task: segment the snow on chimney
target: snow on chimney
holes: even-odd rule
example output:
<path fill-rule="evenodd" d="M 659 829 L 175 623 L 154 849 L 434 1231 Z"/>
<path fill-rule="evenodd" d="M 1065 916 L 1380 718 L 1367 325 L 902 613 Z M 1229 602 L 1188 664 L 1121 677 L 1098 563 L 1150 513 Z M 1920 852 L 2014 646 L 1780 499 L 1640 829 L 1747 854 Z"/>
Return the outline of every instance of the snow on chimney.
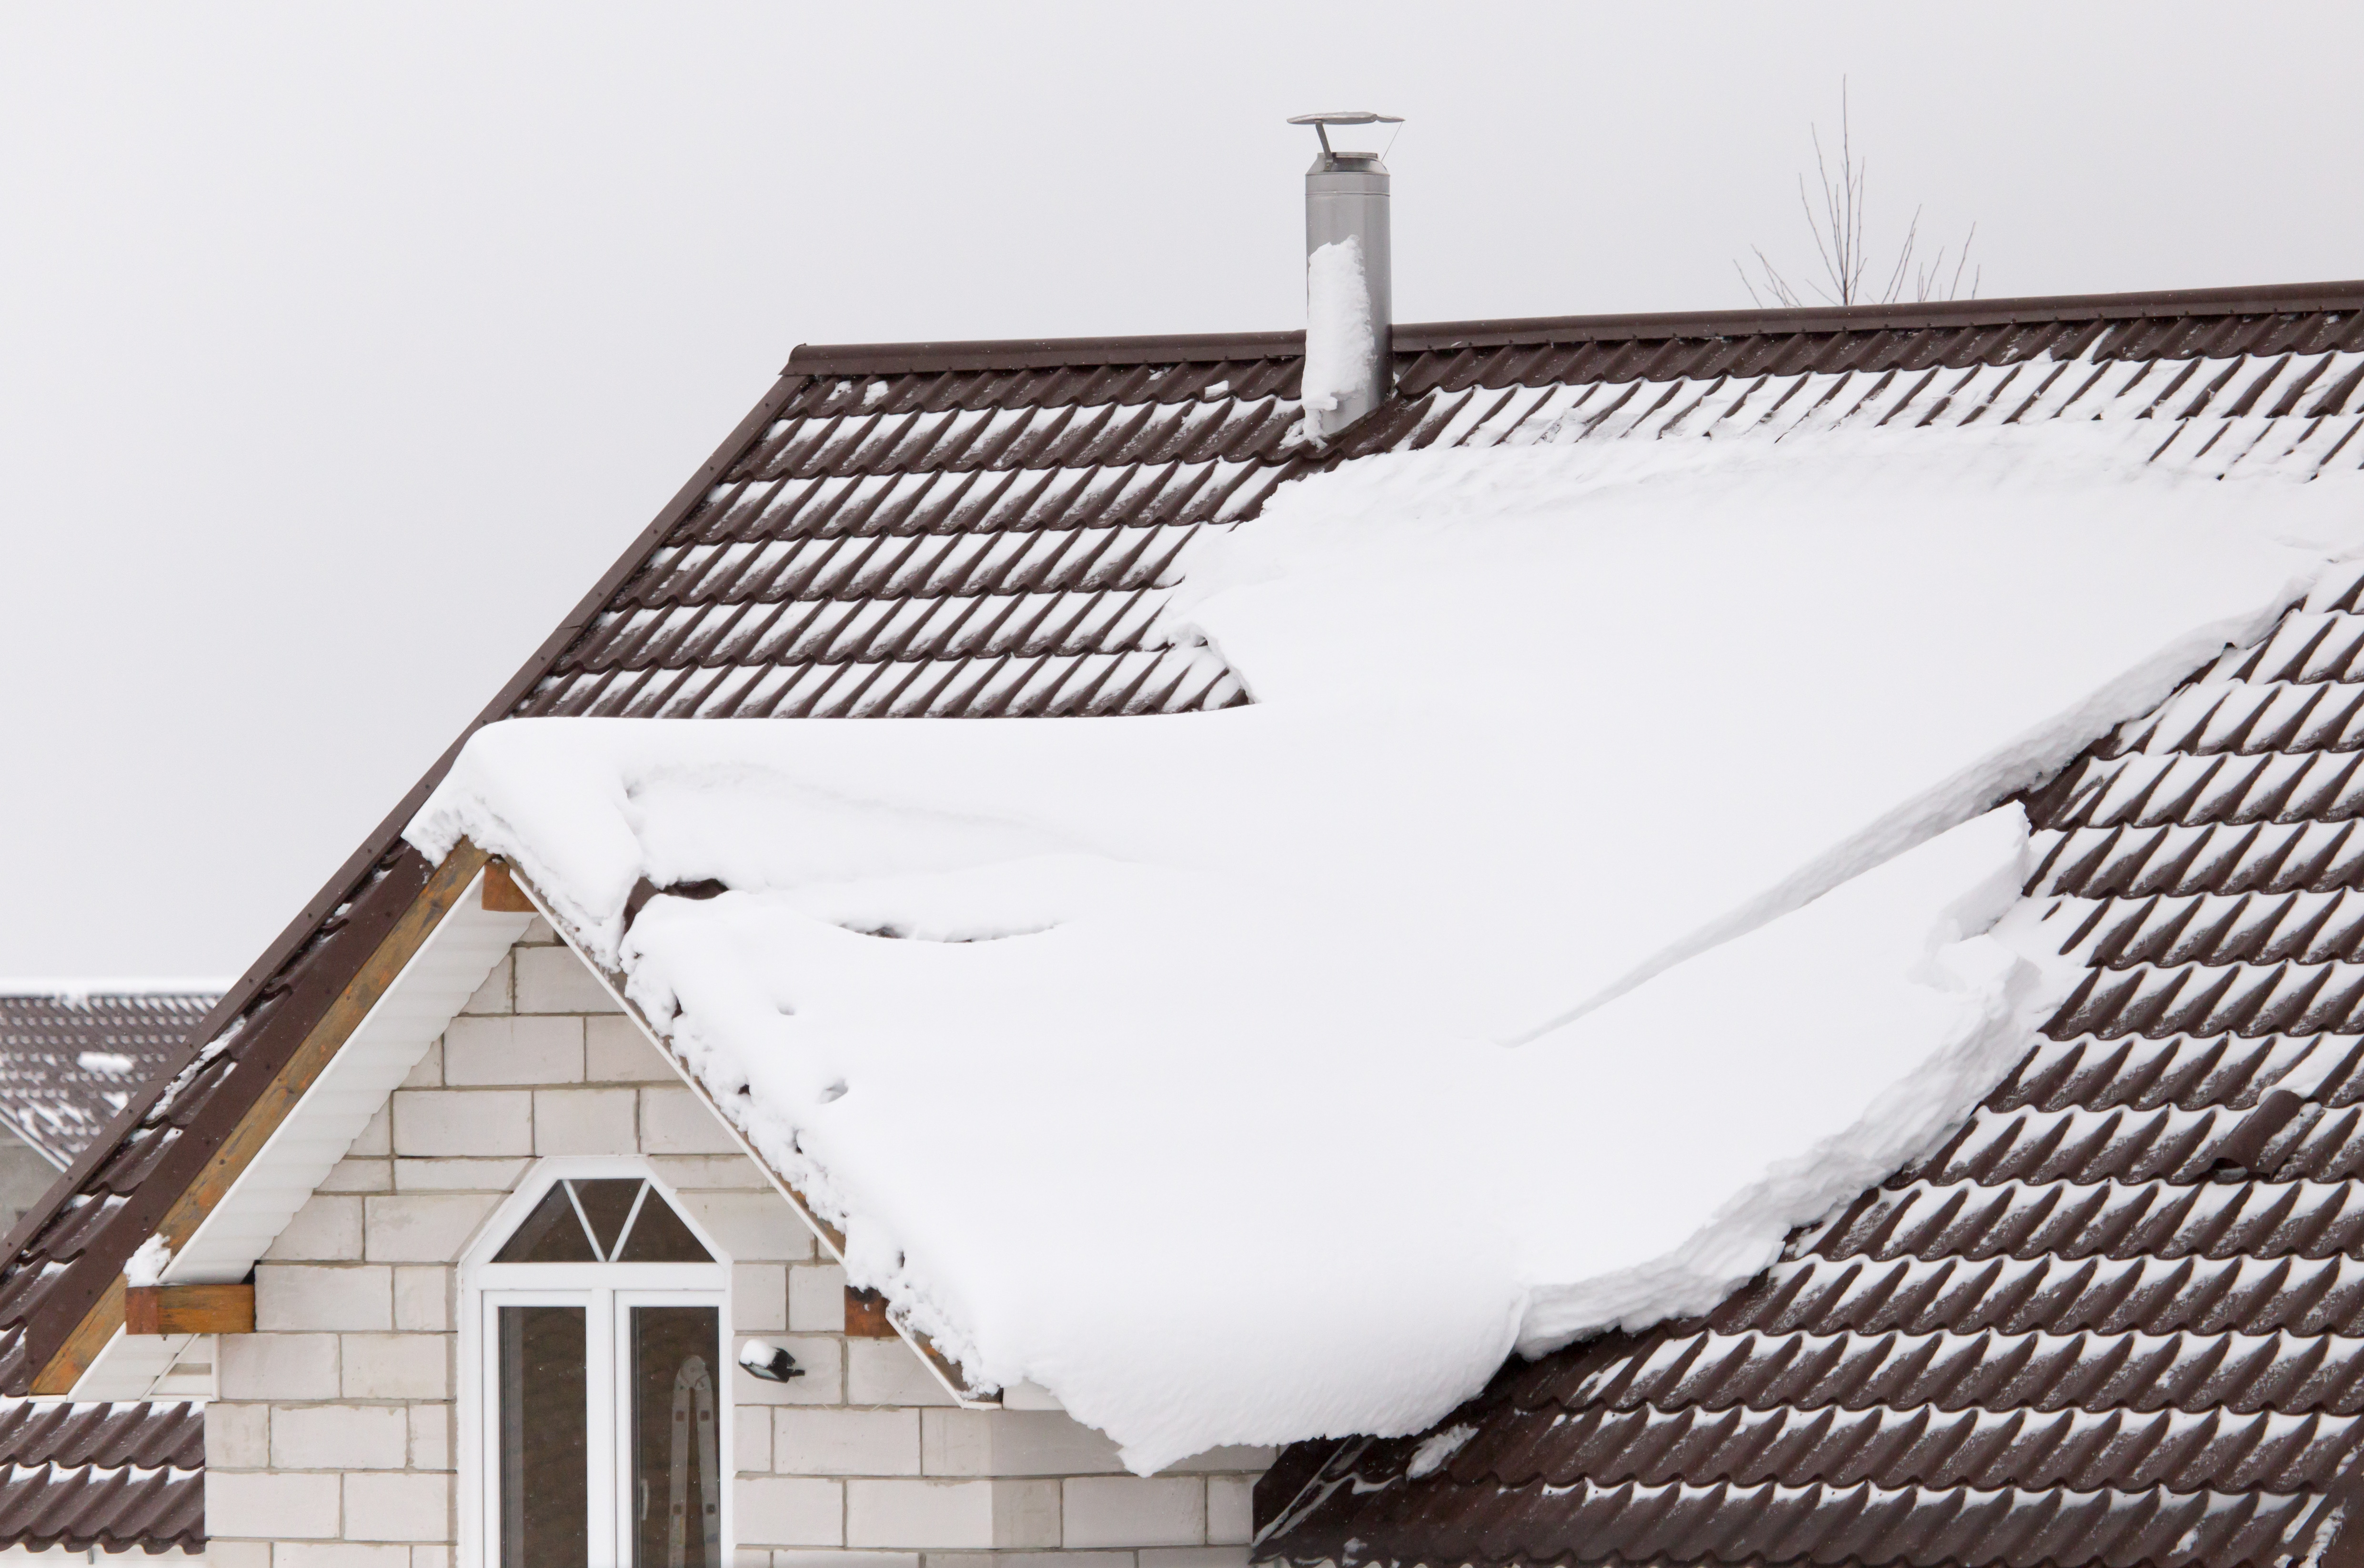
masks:
<path fill-rule="evenodd" d="M 1388 396 L 1392 381 L 1392 324 L 1389 174 L 1377 153 L 1333 150 L 1328 136 L 1329 127 L 1401 123 L 1399 117 L 1355 110 L 1292 117 L 1288 124 L 1314 126 L 1322 150 L 1306 176 L 1308 339 L 1303 370 L 1304 432 L 1319 445 L 1371 412 Z"/>

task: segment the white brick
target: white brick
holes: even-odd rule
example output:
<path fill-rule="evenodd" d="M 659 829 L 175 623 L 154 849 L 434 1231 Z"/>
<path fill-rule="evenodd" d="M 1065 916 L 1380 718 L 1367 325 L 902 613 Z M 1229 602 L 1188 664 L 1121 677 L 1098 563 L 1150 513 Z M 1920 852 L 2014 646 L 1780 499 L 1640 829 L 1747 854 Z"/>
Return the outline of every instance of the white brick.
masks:
<path fill-rule="evenodd" d="M 773 1190 L 770 1182 L 753 1162 L 741 1153 L 726 1156 L 686 1156 L 651 1157 L 648 1162 L 653 1172 L 677 1192 L 722 1188 Z"/>
<path fill-rule="evenodd" d="M 409 1568 L 407 1548 L 396 1545 L 371 1545 L 344 1542 L 320 1542 L 317 1543 L 281 1543 L 273 1560 L 274 1568 Z"/>
<path fill-rule="evenodd" d="M 738 1547 L 733 1549 L 731 1559 L 731 1568 L 774 1568 L 775 1552 L 767 1549 Z"/>
<path fill-rule="evenodd" d="M 402 1473 L 385 1474 L 355 1473 L 345 1476 L 344 1533 L 348 1540 L 399 1541 L 450 1540 L 451 1476 L 443 1474 Z"/>
<path fill-rule="evenodd" d="M 513 1090 L 398 1090 L 393 1096 L 395 1152 L 413 1156 L 523 1156 L 531 1153 L 530 1094 Z"/>
<path fill-rule="evenodd" d="M 379 1108 L 345 1152 L 347 1157 L 376 1157 L 392 1153 L 390 1126 L 390 1105 Z"/>
<path fill-rule="evenodd" d="M 395 1189 L 405 1192 L 478 1191 L 507 1195 L 531 1162 L 526 1159 L 481 1159 L 442 1157 L 435 1158 L 401 1158 L 392 1162 Z"/>
<path fill-rule="evenodd" d="M 337 1163 L 315 1191 L 320 1193 L 381 1192 L 393 1190 L 393 1162 L 385 1159 L 361 1159 L 348 1158 Z"/>
<path fill-rule="evenodd" d="M 771 1407 L 740 1406 L 733 1409 L 733 1462 L 738 1472 L 764 1472 L 772 1469 L 772 1419 L 774 1412 Z"/>
<path fill-rule="evenodd" d="M 707 1192 L 681 1194 L 681 1207 L 736 1262 L 799 1261 L 811 1256 L 811 1235 L 785 1199 L 771 1192 Z"/>
<path fill-rule="evenodd" d="M 443 1399 L 449 1397 L 447 1336 L 413 1334 L 348 1334 L 341 1339 L 342 1396 L 350 1399 Z"/>
<path fill-rule="evenodd" d="M 375 1195 L 364 1199 L 366 1219 L 366 1256 L 373 1262 L 440 1262 L 455 1260 L 485 1218 L 501 1200 L 497 1194 Z"/>
<path fill-rule="evenodd" d="M 585 1076 L 584 1022 L 574 1017 L 513 1018 L 462 1018 L 452 1019 L 443 1038 L 444 1083 L 452 1087 L 580 1083 Z"/>
<path fill-rule="evenodd" d="M 601 981 L 569 949 L 554 948 L 519 948 L 513 951 L 516 977 L 516 1007 L 519 1014 L 585 1013 L 612 1013 L 620 1011 Z"/>
<path fill-rule="evenodd" d="M 1222 1474 L 1208 1478 L 1207 1522 L 1208 1540 L 1214 1545 L 1245 1545 L 1253 1537 L 1253 1495 L 1254 1477 Z"/>
<path fill-rule="evenodd" d="M 732 1265 L 731 1309 L 734 1331 L 764 1333 L 782 1331 L 792 1327 L 787 1302 L 788 1269 L 775 1263 L 741 1263 Z"/>
<path fill-rule="evenodd" d="M 842 1341 L 847 1347 L 847 1402 L 857 1405 L 949 1406 L 956 1403 L 921 1361 L 915 1350 L 900 1339 L 854 1339 Z"/>
<path fill-rule="evenodd" d="M 647 1086 L 639 1091 L 641 1096 L 641 1130 L 642 1148 L 652 1154 L 720 1154 L 737 1151 L 737 1146 L 719 1117 L 685 1086 Z"/>
<path fill-rule="evenodd" d="M 496 962 L 484 983 L 462 1008 L 463 1015 L 506 1015 L 512 1011 L 510 994 L 512 969 L 512 955 L 505 953 Z"/>
<path fill-rule="evenodd" d="M 420 1544 L 410 1547 L 409 1568 L 452 1568 L 453 1554 L 449 1544 Z"/>
<path fill-rule="evenodd" d="M 310 1266 L 264 1263 L 256 1270 L 256 1329 L 259 1332 L 317 1330 L 382 1330 L 393 1328 L 391 1273 L 386 1268 L 371 1266 Z"/>
<path fill-rule="evenodd" d="M 778 1551 L 771 1555 L 771 1568 L 920 1568 L 922 1560 L 918 1554 L 844 1550 L 839 1551 Z"/>
<path fill-rule="evenodd" d="M 558 940 L 553 929 L 542 917 L 536 915 L 530 917 L 527 927 L 510 951 L 514 958 L 517 948 L 557 945 Z"/>
<path fill-rule="evenodd" d="M 636 1151 L 636 1092 L 630 1088 L 537 1090 L 534 1095 L 535 1151 L 541 1156 L 569 1155 L 630 1154 Z"/>
<path fill-rule="evenodd" d="M 995 1545 L 994 1483 L 987 1481 L 938 1482 L 920 1480 L 853 1480 L 846 1483 L 846 1544 L 858 1547 L 931 1548 L 989 1548 Z"/>
<path fill-rule="evenodd" d="M 594 1082 L 678 1084 L 679 1078 L 659 1050 L 630 1018 L 619 1014 L 585 1018 L 585 1078 Z"/>
<path fill-rule="evenodd" d="M 401 1469 L 407 1464 L 408 1441 L 407 1422 L 403 1407 L 393 1406 L 300 1406 L 280 1407 L 273 1416 L 271 1447 L 273 1467 L 285 1471 Z"/>
<path fill-rule="evenodd" d="M 927 1568 L 1134 1568 L 1135 1554 L 1130 1551 L 1044 1551 L 984 1553 L 932 1552 L 926 1557 Z"/>
<path fill-rule="evenodd" d="M 268 1463 L 269 1406 L 216 1402 L 207 1405 L 203 1420 L 206 1469 L 263 1469 Z"/>
<path fill-rule="evenodd" d="M 359 1260 L 362 1255 L 362 1206 L 359 1197 L 314 1194 L 297 1211 L 262 1255 L 267 1260 L 323 1261 Z"/>
<path fill-rule="evenodd" d="M 948 1408 L 925 1410 L 922 1420 L 924 1471 L 931 1476 L 1042 1476 L 1121 1473 L 1124 1468 L 1112 1440 L 1062 1412 L 986 1411 Z"/>
<path fill-rule="evenodd" d="M 217 1384 L 223 1399 L 286 1400 L 335 1399 L 340 1392 L 338 1340 L 332 1334 L 258 1334 L 222 1336 L 217 1340 L 216 1360 Z"/>
<path fill-rule="evenodd" d="M 739 1405 L 836 1405 L 843 1402 L 843 1340 L 829 1337 L 800 1338 L 774 1335 L 765 1338 L 787 1350 L 804 1374 L 783 1384 L 759 1379 L 734 1366 L 732 1373 L 732 1400 Z"/>
<path fill-rule="evenodd" d="M 251 1537 L 279 1540 L 334 1538 L 340 1530 L 340 1481 L 335 1473 L 207 1473 L 205 1484 L 205 1508 L 207 1534 L 216 1537 Z"/>
<path fill-rule="evenodd" d="M 787 1474 L 917 1475 L 920 1469 L 920 1411 L 786 1407 L 774 1411 L 774 1468 Z"/>
<path fill-rule="evenodd" d="M 1063 1543 L 1068 1547 L 1185 1546 L 1203 1544 L 1207 1536 L 1204 1482 L 1195 1477 L 1139 1477 L 1128 1475 L 1071 1479 L 1065 1484 Z"/>
<path fill-rule="evenodd" d="M 1136 1554 L 1142 1568 L 1248 1568 L 1251 1554 L 1244 1544 L 1194 1548 L 1147 1549 Z"/>
<path fill-rule="evenodd" d="M 845 1326 L 844 1269 L 835 1264 L 814 1264 L 796 1267 L 790 1271 L 788 1284 L 788 1327 L 799 1331 L 843 1333 Z"/>
<path fill-rule="evenodd" d="M 831 1546 L 841 1544 L 843 1538 L 843 1507 L 840 1482 L 815 1479 L 775 1477 L 749 1477 L 736 1481 L 735 1529 L 741 1542 L 764 1545 Z"/>
<path fill-rule="evenodd" d="M 431 1041 L 398 1087 L 405 1088 L 432 1088 L 443 1086 L 442 1053 L 440 1039 Z"/>
<path fill-rule="evenodd" d="M 448 1330 L 452 1327 L 452 1274 L 449 1270 L 436 1265 L 398 1267 L 393 1271 L 394 1327 L 398 1330 L 436 1332 Z"/>
<path fill-rule="evenodd" d="M 421 1471 L 441 1471 L 452 1469 L 452 1407 L 447 1403 L 417 1404 L 407 1407 L 410 1447 L 409 1467 Z"/>
<path fill-rule="evenodd" d="M 184 1561 L 199 1568 L 272 1568 L 272 1542 L 262 1540 L 225 1540 L 217 1536 L 208 1540 L 203 1556 Z M 19 1548 L 0 1553 L 0 1562 L 12 1561 Z M 55 1562 L 72 1562 L 73 1558 L 61 1553 L 49 1560 Z"/>

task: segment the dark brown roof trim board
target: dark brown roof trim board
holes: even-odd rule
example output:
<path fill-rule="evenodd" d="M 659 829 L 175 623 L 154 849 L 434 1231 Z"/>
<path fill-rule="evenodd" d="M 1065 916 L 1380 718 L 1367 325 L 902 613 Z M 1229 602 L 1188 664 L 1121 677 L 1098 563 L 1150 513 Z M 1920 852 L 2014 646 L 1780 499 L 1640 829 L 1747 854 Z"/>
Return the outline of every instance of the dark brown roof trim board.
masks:
<path fill-rule="evenodd" d="M 0 1262 L 15 1257 L 150 1112 L 157 1099 L 202 1049 L 254 1005 L 268 981 L 295 958 L 339 906 L 362 897 L 372 879 L 414 853 L 402 844 L 399 835 L 475 730 L 502 717 L 542 676 L 622 584 L 639 571 L 673 527 L 696 506 L 708 488 L 759 439 L 804 380 L 799 374 L 781 377 L 513 676 L 253 964 L 231 985 L 210 1013 L 191 1031 L 188 1046 L 111 1121 L 7 1235 Z M 117 1284 L 128 1251 L 107 1263 Z M 338 987 L 352 977 L 349 969 L 335 977 Z"/>
<path fill-rule="evenodd" d="M 1996 326 L 2364 310 L 2364 281 L 2271 286 L 1746 311 L 1536 317 L 1397 325 L 1392 331 L 1398 355 L 1470 348 Z M 1061 368 L 1076 366 L 1197 363 L 1302 356 L 1303 333 L 1291 332 L 797 346 L 782 373 L 815 377 Z"/>

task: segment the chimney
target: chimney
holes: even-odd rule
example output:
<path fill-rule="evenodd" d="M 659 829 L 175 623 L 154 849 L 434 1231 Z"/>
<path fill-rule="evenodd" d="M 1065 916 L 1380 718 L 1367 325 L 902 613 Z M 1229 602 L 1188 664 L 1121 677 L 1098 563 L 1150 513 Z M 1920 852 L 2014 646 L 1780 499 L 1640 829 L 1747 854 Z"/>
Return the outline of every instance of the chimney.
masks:
<path fill-rule="evenodd" d="M 1387 398 L 1392 387 L 1392 326 L 1389 174 L 1377 153 L 1333 150 L 1329 127 L 1402 123 L 1399 117 L 1355 110 L 1294 117 L 1288 123 L 1315 127 L 1322 150 L 1306 175 L 1307 274 L 1307 332 L 1303 375 L 1304 431 L 1319 445 L 1370 413 Z"/>

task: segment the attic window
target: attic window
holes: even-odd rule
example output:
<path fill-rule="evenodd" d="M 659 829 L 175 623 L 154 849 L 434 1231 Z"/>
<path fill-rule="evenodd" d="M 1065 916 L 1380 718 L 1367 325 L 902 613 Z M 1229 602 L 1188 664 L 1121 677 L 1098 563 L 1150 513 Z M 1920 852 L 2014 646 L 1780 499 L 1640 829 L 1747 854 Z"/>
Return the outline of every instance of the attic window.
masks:
<path fill-rule="evenodd" d="M 473 1418 L 483 1462 L 466 1483 L 480 1500 L 486 1568 L 720 1568 L 727 1556 L 730 1371 L 723 1333 L 728 1267 L 655 1184 L 641 1175 L 564 1176 L 519 1195 L 526 1212 L 468 1275 L 480 1407 Z"/>
<path fill-rule="evenodd" d="M 710 1262 L 714 1260 L 662 1196 L 656 1195 L 644 1179 L 576 1179 L 556 1182 L 493 1259 L 496 1263 L 578 1262 Z"/>

